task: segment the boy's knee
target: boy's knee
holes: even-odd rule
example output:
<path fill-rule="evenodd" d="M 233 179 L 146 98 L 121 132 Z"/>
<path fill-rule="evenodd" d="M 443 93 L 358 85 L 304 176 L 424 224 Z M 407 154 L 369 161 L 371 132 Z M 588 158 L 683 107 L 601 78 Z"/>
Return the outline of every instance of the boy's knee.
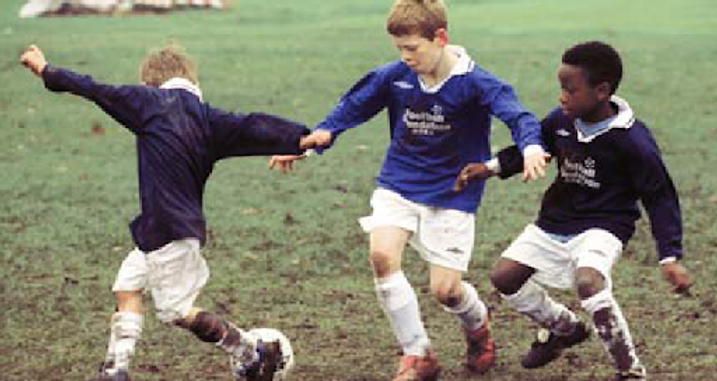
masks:
<path fill-rule="evenodd" d="M 505 273 L 499 270 L 493 269 L 490 275 L 491 282 L 496 289 L 501 293 L 507 295 L 513 294 L 520 289 L 509 282 L 509 279 Z"/>
<path fill-rule="evenodd" d="M 575 282 L 578 295 L 581 299 L 587 299 L 597 294 L 605 289 L 605 280 L 602 274 L 597 271 L 597 270 L 589 268 L 580 268 L 576 273 L 576 278 Z"/>
<path fill-rule="evenodd" d="M 444 281 L 431 284 L 431 292 L 438 302 L 443 305 L 449 307 L 455 307 L 461 302 L 462 296 L 462 287 L 460 282 Z"/>
<path fill-rule="evenodd" d="M 532 275 L 534 270 L 526 266 L 514 261 L 500 259 L 494 266 L 490 275 L 491 282 L 496 289 L 503 295 L 512 295 L 519 291 L 523 285 Z"/>
<path fill-rule="evenodd" d="M 379 278 L 384 277 L 399 270 L 400 268 L 400 262 L 395 260 L 395 256 L 390 253 L 386 251 L 380 250 L 371 250 L 369 256 L 369 260 L 374 270 L 375 275 Z"/>

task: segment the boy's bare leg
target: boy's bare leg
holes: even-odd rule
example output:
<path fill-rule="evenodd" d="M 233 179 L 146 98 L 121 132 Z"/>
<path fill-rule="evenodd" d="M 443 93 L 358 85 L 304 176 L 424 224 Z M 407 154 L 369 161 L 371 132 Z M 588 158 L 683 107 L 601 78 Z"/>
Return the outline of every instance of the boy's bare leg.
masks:
<path fill-rule="evenodd" d="M 636 354 L 634 345 L 627 322 L 618 304 L 612 294 L 611 287 L 608 287 L 602 274 L 592 268 L 582 267 L 576 270 L 576 278 L 577 290 L 583 307 L 592 317 L 596 331 L 605 349 L 611 357 L 619 374 L 630 373 L 636 377 L 645 375 L 645 370 Z"/>
<path fill-rule="evenodd" d="M 401 269 L 401 259 L 402 253 L 411 233 L 398 227 L 387 226 L 374 229 L 370 235 L 370 261 L 373 267 L 375 280 L 375 288 L 379 302 L 389 320 L 393 331 L 402 347 L 404 354 L 411 355 L 423 356 L 430 345 L 429 340 L 421 319 L 417 298 L 415 292 Z"/>
<path fill-rule="evenodd" d="M 231 367 L 235 377 L 245 379 L 249 381 L 266 380 L 272 379 L 275 371 L 277 370 L 282 359 L 281 347 L 279 341 L 263 342 L 255 335 L 238 327 L 221 316 L 195 307 L 191 309 L 187 316 L 176 322 L 176 325 L 194 333 L 196 337 L 205 342 L 213 344 L 229 354 Z"/>
<path fill-rule="evenodd" d="M 117 310 L 120 312 L 129 312 L 142 315 L 144 310 L 142 291 L 138 290 L 139 291 L 119 291 L 115 292 L 115 295 L 117 303 Z"/>
<path fill-rule="evenodd" d="M 467 341 L 466 365 L 469 370 L 479 373 L 483 373 L 493 366 L 495 359 L 495 347 L 490 329 L 487 306 L 479 297 L 477 291 L 470 283 L 462 281 L 462 272 L 457 270 L 436 265 L 432 265 L 430 271 L 430 284 L 431 292 L 446 311 L 457 317 L 461 324 Z"/>
<path fill-rule="evenodd" d="M 418 302 L 415 292 L 405 275 L 401 270 L 401 259 L 403 251 L 411 233 L 401 228 L 389 226 L 375 228 L 370 235 L 370 261 L 373 267 L 376 294 L 380 305 L 389 320 L 392 329 L 403 350 L 403 354 L 397 375 L 394 380 L 417 380 L 430 379 L 436 376 L 440 369 L 432 354 L 430 347 L 430 342 L 421 318 Z"/>
<path fill-rule="evenodd" d="M 115 338 L 113 350 L 114 356 L 114 368 L 128 370 L 130 359 L 134 352 L 136 343 L 140 338 L 143 327 L 143 297 L 141 291 L 119 291 L 115 293 L 118 311 L 113 315 L 111 331 Z"/>
<path fill-rule="evenodd" d="M 521 361 L 522 366 L 526 368 L 534 368 L 541 367 L 556 359 L 564 349 L 584 341 L 589 337 L 589 332 L 584 323 L 580 322 L 576 314 L 560 303 L 554 301 L 542 287 L 530 279 L 535 272 L 533 268 L 511 259 L 501 258 L 494 266 L 491 276 L 494 286 L 501 292 L 503 299 L 519 312 L 527 316 L 546 329 L 540 332 L 538 337 Z"/>
<path fill-rule="evenodd" d="M 115 292 L 115 296 L 117 305 L 117 311 L 112 315 L 109 339 L 106 356 L 99 375 L 91 380 L 95 381 L 129 381 L 128 371 L 130 359 L 134 351 L 135 345 L 141 334 L 143 326 L 143 308 L 142 291 L 121 291 Z"/>
<path fill-rule="evenodd" d="M 176 325 L 192 332 L 196 337 L 205 342 L 213 344 L 231 354 L 241 353 L 246 363 L 257 360 L 256 349 L 256 338 L 219 315 L 194 307 L 190 311 L 184 318 L 175 322 Z"/>
<path fill-rule="evenodd" d="M 574 328 L 578 320 L 577 316 L 565 306 L 553 300 L 545 290 L 536 283 L 530 280 L 535 270 L 519 262 L 509 259 L 501 258 L 493 267 L 491 278 L 493 284 L 512 307 L 529 318 L 557 335 L 568 335 Z"/>

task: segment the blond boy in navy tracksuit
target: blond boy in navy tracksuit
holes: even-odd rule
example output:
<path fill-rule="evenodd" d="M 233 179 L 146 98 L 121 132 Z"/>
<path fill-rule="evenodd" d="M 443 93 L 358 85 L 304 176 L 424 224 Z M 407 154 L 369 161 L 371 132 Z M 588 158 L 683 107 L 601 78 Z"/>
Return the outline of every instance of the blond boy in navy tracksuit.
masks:
<path fill-rule="evenodd" d="M 194 302 L 209 276 L 209 270 L 200 250 L 206 240 L 206 224 L 202 208 L 205 185 L 217 161 L 235 156 L 303 153 L 305 134 L 309 132 L 304 126 L 278 117 L 259 113 L 242 114 L 226 112 L 212 107 L 203 101 L 194 66 L 182 50 L 171 46 L 149 55 L 140 68 L 142 85 L 113 86 L 95 82 L 92 78 L 47 64 L 43 53 L 32 45 L 21 57 L 21 62 L 42 79 L 46 87 L 53 92 L 68 92 L 90 100 L 136 136 L 141 213 L 129 225 L 136 248 L 129 253 L 119 269 L 113 288 L 117 301 L 117 312 L 112 316 L 110 337 L 106 357 L 96 381 L 129 381 L 129 361 L 143 328 L 143 291 L 150 291 L 160 321 L 182 327 L 192 332 L 201 340 L 215 344 L 228 353 L 235 376 L 253 380 L 271 376 L 281 362 L 280 348 L 277 342 L 262 343 L 248 331 L 242 330 L 220 316 L 195 307 Z"/>

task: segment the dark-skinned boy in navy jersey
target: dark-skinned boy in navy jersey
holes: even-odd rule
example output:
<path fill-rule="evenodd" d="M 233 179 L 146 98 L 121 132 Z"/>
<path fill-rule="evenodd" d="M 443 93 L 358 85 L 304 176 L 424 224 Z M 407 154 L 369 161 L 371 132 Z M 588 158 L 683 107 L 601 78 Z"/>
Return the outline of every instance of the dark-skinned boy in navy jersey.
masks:
<path fill-rule="evenodd" d="M 509 305 L 543 327 L 528 353 L 521 360 L 525 368 L 541 367 L 558 358 L 563 350 L 586 340 L 590 334 L 586 324 L 565 306 L 553 300 L 541 286 L 576 290 L 582 307 L 591 317 L 596 333 L 616 367 L 616 380 L 646 379 L 646 371 L 636 353 L 626 320 L 612 293 L 611 270 L 635 229 L 635 221 L 640 218 L 639 200 L 648 214 L 663 275 L 678 292 L 685 292 L 691 285 L 687 270 L 679 262 L 682 257 L 682 223 L 678 196 L 654 138 L 643 122 L 636 118 L 627 102 L 614 94 L 622 77 L 622 64 L 618 53 L 609 44 L 593 41 L 573 46 L 564 53 L 557 76 L 561 86 L 560 104 L 542 122 L 542 137 L 547 150 L 559 166 L 557 177 L 545 193 L 537 220 L 528 226 L 504 252 L 492 270 L 491 279 Z M 520 171 L 522 158 L 514 146 L 498 152 L 496 159 L 483 163 L 473 163 L 465 167 L 456 181 L 455 189 L 460 192 L 470 181 L 497 175 L 505 179 Z"/>

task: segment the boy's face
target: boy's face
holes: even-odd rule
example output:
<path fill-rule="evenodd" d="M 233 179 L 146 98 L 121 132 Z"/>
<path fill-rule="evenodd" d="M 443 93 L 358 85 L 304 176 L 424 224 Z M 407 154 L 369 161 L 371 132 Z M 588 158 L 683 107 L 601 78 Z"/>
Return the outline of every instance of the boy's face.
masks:
<path fill-rule="evenodd" d="M 418 34 L 412 34 L 399 36 L 391 35 L 394 44 L 398 49 L 400 53 L 400 59 L 413 71 L 419 75 L 429 75 L 434 74 L 442 56 L 445 47 L 447 42 L 447 34 L 445 29 L 438 29 L 432 41 Z"/>
<path fill-rule="evenodd" d="M 610 95 L 608 83 L 603 83 L 597 86 L 591 86 L 588 81 L 587 74 L 580 67 L 567 64 L 561 64 L 558 73 L 558 77 L 561 87 L 561 94 L 559 100 L 562 106 L 563 113 L 568 117 L 577 118 L 590 122 L 597 114 L 600 108 L 605 102 L 609 101 Z"/>

